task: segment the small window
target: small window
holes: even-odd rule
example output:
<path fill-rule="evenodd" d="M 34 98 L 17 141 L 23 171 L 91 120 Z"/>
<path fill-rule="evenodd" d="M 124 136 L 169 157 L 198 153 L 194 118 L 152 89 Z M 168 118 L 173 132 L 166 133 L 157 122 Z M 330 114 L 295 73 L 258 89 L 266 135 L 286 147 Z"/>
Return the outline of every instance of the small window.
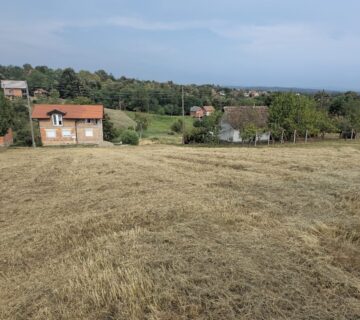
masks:
<path fill-rule="evenodd" d="M 46 129 L 46 137 L 49 138 L 56 138 L 56 130 L 52 129 Z"/>
<path fill-rule="evenodd" d="M 71 131 L 71 129 L 62 129 L 62 136 L 65 137 L 71 137 L 72 136 Z"/>
<path fill-rule="evenodd" d="M 63 124 L 63 119 L 61 114 L 53 114 L 52 117 L 52 121 L 54 126 L 62 126 Z"/>
<path fill-rule="evenodd" d="M 92 123 L 92 119 L 85 119 L 85 123 L 90 124 Z"/>
<path fill-rule="evenodd" d="M 93 129 L 85 129 L 85 136 L 88 137 L 93 137 Z"/>

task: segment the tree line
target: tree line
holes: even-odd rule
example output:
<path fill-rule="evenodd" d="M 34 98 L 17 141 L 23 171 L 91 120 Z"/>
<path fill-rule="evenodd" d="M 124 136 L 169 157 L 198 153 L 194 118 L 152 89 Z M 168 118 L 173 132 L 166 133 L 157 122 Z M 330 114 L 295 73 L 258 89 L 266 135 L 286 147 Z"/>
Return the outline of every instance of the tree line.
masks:
<path fill-rule="evenodd" d="M 212 85 L 193 85 L 184 85 L 185 97 L 185 111 L 188 115 L 192 106 L 213 105 L 217 111 L 214 117 L 201 123 L 195 123 L 194 132 L 198 133 L 196 140 L 208 140 L 215 139 L 218 122 L 221 117 L 221 111 L 224 106 L 257 105 L 265 105 L 269 107 L 269 117 L 268 128 L 277 139 L 282 135 L 289 139 L 295 130 L 300 137 L 305 135 L 316 136 L 331 132 L 360 132 L 360 97 L 357 92 L 333 93 L 322 91 L 312 94 L 305 94 L 272 92 L 252 98 L 245 97 L 243 90 Z M 92 72 L 82 70 L 76 73 L 72 68 L 54 69 L 43 66 L 32 67 L 29 63 L 21 67 L 15 66 L 0 66 L 0 80 L 24 80 L 28 82 L 30 94 L 33 95 L 36 89 L 44 89 L 49 93 L 44 96 L 35 98 L 34 102 L 41 103 L 64 103 L 87 104 L 99 103 L 109 108 L 170 115 L 182 115 L 182 86 L 171 82 L 144 81 L 123 77 L 117 78 L 103 70 Z M 0 135 L 10 126 L 14 129 L 18 143 L 26 144 L 29 140 L 29 132 L 26 106 L 22 100 L 11 102 L 5 100 L 0 93 Z"/>
<path fill-rule="evenodd" d="M 63 100 L 84 103 L 99 103 L 109 108 L 169 115 L 182 115 L 182 103 L 181 86 L 170 81 L 161 83 L 154 81 L 144 81 L 123 77 L 117 78 L 103 70 L 92 72 L 82 70 L 76 73 L 72 68 L 58 69 L 53 69 L 46 66 L 40 66 L 32 67 L 29 63 L 21 66 L 0 66 L 0 79 L 13 80 L 24 80 L 28 82 L 30 94 L 33 95 L 35 90 L 41 88 L 48 91 L 48 97 L 38 98 L 39 102 L 45 101 L 56 102 Z M 267 97 L 245 98 L 242 91 L 214 85 L 185 85 L 184 89 L 185 93 L 185 113 L 189 113 L 192 106 L 214 105 L 221 109 L 223 106 L 245 104 L 249 105 L 266 103 Z"/>

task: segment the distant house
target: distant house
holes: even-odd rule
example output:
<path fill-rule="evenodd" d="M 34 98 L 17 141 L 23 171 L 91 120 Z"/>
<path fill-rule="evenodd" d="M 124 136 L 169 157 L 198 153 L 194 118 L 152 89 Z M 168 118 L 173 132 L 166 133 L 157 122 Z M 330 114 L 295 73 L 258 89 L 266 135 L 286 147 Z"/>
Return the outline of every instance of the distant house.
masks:
<path fill-rule="evenodd" d="M 48 91 L 44 89 L 40 88 L 39 88 L 35 90 L 34 93 L 34 97 L 39 98 L 48 96 Z"/>
<path fill-rule="evenodd" d="M 215 112 L 215 108 L 212 106 L 205 106 L 201 108 L 204 110 L 204 114 L 205 116 L 209 116 L 213 113 Z"/>
<path fill-rule="evenodd" d="M 194 107 L 191 107 L 190 112 L 191 117 L 193 117 L 199 119 L 203 117 L 204 115 L 204 110 L 200 107 L 196 106 L 192 106 Z"/>
<path fill-rule="evenodd" d="M 22 98 L 25 93 L 24 81 L 3 80 L 2 80 L 1 83 L 1 88 L 3 88 L 4 94 L 5 97 L 11 100 L 18 98 Z"/>
<path fill-rule="evenodd" d="M 204 117 L 205 116 L 210 116 L 215 110 L 216 109 L 212 106 L 205 106 L 201 107 L 195 106 L 190 109 L 190 115 L 195 118 L 200 119 Z"/>
<path fill-rule="evenodd" d="M 13 134 L 12 129 L 9 129 L 6 135 L 2 136 L 0 136 L 0 147 L 7 147 L 13 144 Z"/>
<path fill-rule="evenodd" d="M 219 139 L 222 141 L 238 143 L 243 141 L 241 133 L 247 126 L 251 125 L 255 125 L 259 130 L 267 128 L 268 114 L 268 107 L 264 106 L 246 106 L 234 107 L 228 106 L 230 107 L 224 107 L 224 114 L 221 120 L 220 127 Z M 269 133 L 263 133 L 259 132 L 258 141 L 268 141 L 269 137 Z"/>
<path fill-rule="evenodd" d="M 60 105 L 38 104 L 33 106 L 32 118 L 39 121 L 40 132 L 43 145 L 85 144 L 100 144 L 103 140 L 103 125 L 104 109 L 102 105 Z"/>

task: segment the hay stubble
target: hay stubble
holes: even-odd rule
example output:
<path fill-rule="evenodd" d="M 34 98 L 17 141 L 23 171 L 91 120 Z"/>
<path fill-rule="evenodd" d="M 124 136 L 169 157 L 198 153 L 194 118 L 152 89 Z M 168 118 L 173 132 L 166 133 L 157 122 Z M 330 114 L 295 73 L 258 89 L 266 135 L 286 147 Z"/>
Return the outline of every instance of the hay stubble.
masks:
<path fill-rule="evenodd" d="M 9 319 L 346 319 L 360 319 L 360 197 L 359 144 L 342 147 L 254 149 L 222 148 L 185 148 L 166 146 L 146 146 L 134 148 L 9 150 L 0 154 L 0 318 Z"/>

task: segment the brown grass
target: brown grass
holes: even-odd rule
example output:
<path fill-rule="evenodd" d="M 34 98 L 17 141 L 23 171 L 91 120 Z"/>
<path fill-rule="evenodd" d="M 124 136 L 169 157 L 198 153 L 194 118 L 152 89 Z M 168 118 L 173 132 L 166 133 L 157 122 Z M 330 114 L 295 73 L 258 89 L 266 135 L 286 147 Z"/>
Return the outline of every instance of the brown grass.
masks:
<path fill-rule="evenodd" d="M 15 149 L 0 153 L 0 319 L 360 319 L 360 143 L 342 143 L 330 146 L 279 148 L 186 148 L 160 145 L 116 148 Z"/>

